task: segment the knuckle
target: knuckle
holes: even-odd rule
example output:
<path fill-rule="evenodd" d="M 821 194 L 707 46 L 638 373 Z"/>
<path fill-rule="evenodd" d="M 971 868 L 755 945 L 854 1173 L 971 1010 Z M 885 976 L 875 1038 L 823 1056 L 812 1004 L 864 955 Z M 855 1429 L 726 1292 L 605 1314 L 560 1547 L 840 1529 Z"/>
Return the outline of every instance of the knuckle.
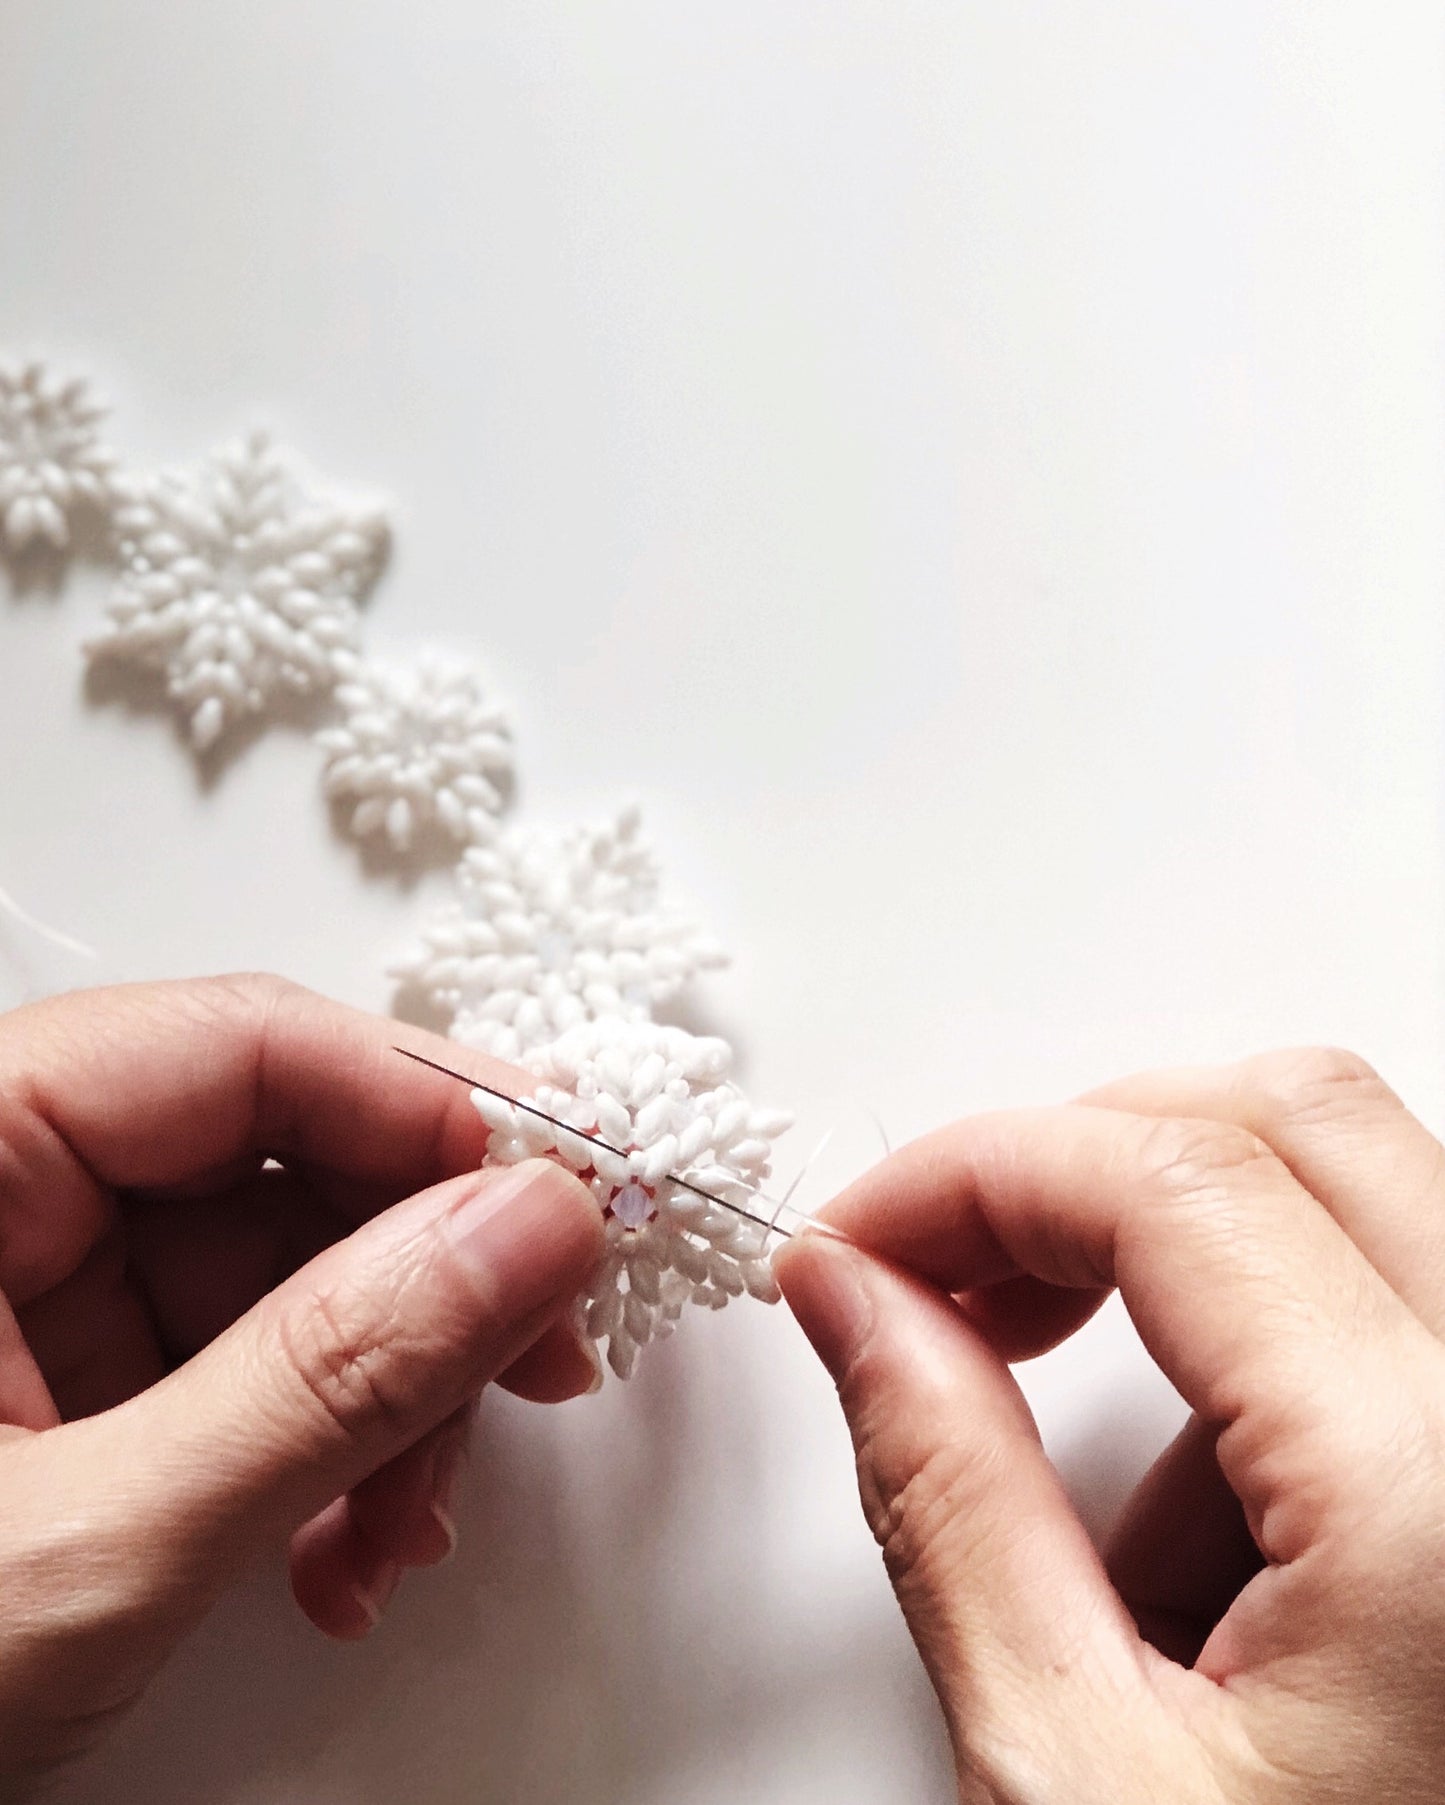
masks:
<path fill-rule="evenodd" d="M 176 982 L 169 987 L 174 1007 L 190 1022 L 240 1035 L 263 1049 L 277 1019 L 308 993 L 293 981 L 269 972 L 247 971 Z"/>
<path fill-rule="evenodd" d="M 1370 1385 L 1365 1395 L 1335 1407 L 1321 1441 L 1324 1474 L 1312 1493 L 1305 1487 L 1275 1507 L 1280 1517 L 1305 1511 L 1304 1528 L 1295 1532 L 1295 1542 L 1318 1546 L 1328 1537 L 1343 1596 L 1348 1578 L 1370 1589 L 1371 1609 L 1378 1605 L 1380 1586 L 1414 1585 L 1414 1574 L 1437 1567 L 1441 1548 L 1440 1501 L 1445 1474 L 1445 1412 L 1426 1395 L 1426 1387 L 1385 1395 L 1390 1378 L 1398 1382 L 1398 1350 L 1380 1350 L 1379 1383 Z M 1425 1602 L 1416 1592 L 1414 1605 Z"/>
<path fill-rule="evenodd" d="M 902 1473 L 890 1471 L 874 1443 L 864 1442 L 858 1453 L 859 1486 L 866 1516 L 893 1583 L 901 1591 L 935 1564 L 939 1548 L 951 1526 L 969 1519 L 973 1506 L 993 1483 L 993 1461 L 987 1452 L 945 1443 Z"/>
<path fill-rule="evenodd" d="M 263 1024 L 305 992 L 304 988 L 293 981 L 278 974 L 264 971 L 245 971 L 226 974 L 203 981 L 205 987 L 211 990 L 219 1007 L 235 1009 L 238 1005 L 242 1012 Z"/>
<path fill-rule="evenodd" d="M 200 1008 L 225 1030 L 237 1031 L 251 1050 L 253 1061 L 252 1127 L 257 1134 L 264 1133 L 274 1152 L 285 1148 L 296 1135 L 299 1127 L 293 1116 L 286 1086 L 272 1083 L 274 1049 L 284 1043 L 284 1026 L 316 1001 L 313 994 L 291 980 L 271 972 L 249 971 L 204 980 L 197 1000 Z"/>
<path fill-rule="evenodd" d="M 282 1355 L 310 1403 L 349 1441 L 380 1426 L 402 1432 L 410 1426 L 407 1405 L 392 1376 L 399 1370 L 389 1336 L 383 1338 L 374 1312 L 345 1287 L 313 1290 L 304 1309 L 285 1312 L 278 1329 Z"/>
<path fill-rule="evenodd" d="M 1266 1056 L 1245 1068 L 1254 1088 L 1274 1114 L 1293 1118 L 1335 1115 L 1350 1112 L 1366 1105 L 1393 1098 L 1393 1093 L 1372 1065 L 1359 1055 L 1339 1047 L 1323 1046 L 1287 1050 Z"/>
<path fill-rule="evenodd" d="M 1146 1173 L 1168 1197 L 1190 1198 L 1230 1189 L 1253 1173 L 1278 1164 L 1277 1158 L 1265 1141 L 1245 1128 L 1220 1122 L 1179 1118 L 1149 1124 L 1144 1131 L 1140 1152 Z"/>

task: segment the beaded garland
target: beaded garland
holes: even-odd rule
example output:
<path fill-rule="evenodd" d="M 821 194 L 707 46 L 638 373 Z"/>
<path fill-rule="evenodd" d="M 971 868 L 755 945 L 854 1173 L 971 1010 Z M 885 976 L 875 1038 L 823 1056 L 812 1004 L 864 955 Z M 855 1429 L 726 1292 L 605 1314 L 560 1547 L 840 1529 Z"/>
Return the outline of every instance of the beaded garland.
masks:
<path fill-rule="evenodd" d="M 555 830 L 500 825 L 514 785 L 511 722 L 472 661 L 429 652 L 406 664 L 366 656 L 359 611 L 384 565 L 391 530 L 382 507 L 336 494 L 264 431 L 251 431 L 190 471 L 128 471 L 99 433 L 106 412 L 84 378 L 34 360 L 0 363 L 0 555 L 18 570 L 29 557 L 71 555 L 74 518 L 88 513 L 117 575 L 101 626 L 84 645 L 87 658 L 136 664 L 181 711 L 191 748 L 204 757 L 247 719 L 258 724 L 301 699 L 331 715 L 314 732 L 322 789 L 344 831 L 402 855 L 425 835 L 452 848 L 456 895 L 430 918 L 391 974 L 447 1023 L 451 1037 L 519 1065 L 533 1077 L 530 1099 L 555 1125 L 479 1090 L 472 1097 L 489 1131 L 484 1165 L 551 1157 L 587 1181 L 607 1217 L 607 1252 L 574 1304 L 576 1330 L 626 1379 L 645 1345 L 669 1335 L 688 1303 L 719 1309 L 737 1295 L 775 1302 L 767 1222 L 751 1220 L 786 1115 L 753 1107 L 731 1079 L 728 1044 L 653 1019 L 700 973 L 726 962 L 715 942 L 667 897 L 635 807 L 604 825 Z"/>

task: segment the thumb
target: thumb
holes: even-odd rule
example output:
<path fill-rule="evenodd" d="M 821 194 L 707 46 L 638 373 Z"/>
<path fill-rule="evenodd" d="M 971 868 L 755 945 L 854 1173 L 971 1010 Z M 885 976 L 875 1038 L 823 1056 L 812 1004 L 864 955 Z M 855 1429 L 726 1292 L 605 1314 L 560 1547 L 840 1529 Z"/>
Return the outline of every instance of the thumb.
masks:
<path fill-rule="evenodd" d="M 1128 1692 L 1141 1694 L 1135 1711 L 1145 1711 L 1137 1636 L 1046 1456 L 1017 1382 L 946 1295 L 840 1239 L 803 1233 L 777 1254 L 774 1267 L 783 1293 L 835 1382 L 854 1440 L 861 1499 L 907 1620 L 941 1700 L 961 1767 L 999 1790 L 984 1796 L 1031 1796 L 1041 1758 L 1058 1781 L 1060 1737 L 1076 1740 L 1079 1721 L 1099 1723 L 1104 1698 L 1131 1743 L 1136 1742 L 1119 1701 Z"/>
<path fill-rule="evenodd" d="M 92 1421 L 92 1429 L 114 1441 L 112 1472 L 126 1474 L 127 1509 L 146 1508 L 174 1580 L 187 1568 L 221 1576 L 260 1544 L 285 1535 L 449 1416 L 534 1342 L 580 1287 L 604 1249 L 602 1215 L 585 1186 L 554 1164 L 540 1160 L 449 1180 L 378 1216 L 301 1269 L 183 1367 L 132 1401 Z"/>

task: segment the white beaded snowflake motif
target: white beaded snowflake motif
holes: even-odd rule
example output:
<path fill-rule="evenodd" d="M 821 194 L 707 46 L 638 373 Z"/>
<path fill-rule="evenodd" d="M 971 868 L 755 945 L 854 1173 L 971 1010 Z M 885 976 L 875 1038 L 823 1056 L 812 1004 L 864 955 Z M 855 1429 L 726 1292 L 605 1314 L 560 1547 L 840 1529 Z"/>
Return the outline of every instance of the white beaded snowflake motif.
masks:
<path fill-rule="evenodd" d="M 434 823 L 458 842 L 474 841 L 489 833 L 514 769 L 511 730 L 505 709 L 489 696 L 474 665 L 432 654 L 409 667 L 360 660 L 334 692 L 344 719 L 315 736 L 326 757 L 323 785 L 328 799 L 350 807 L 349 829 L 358 839 L 383 833 L 397 851 L 406 850 L 417 832 Z"/>
<path fill-rule="evenodd" d="M 731 1053 L 725 1042 L 657 1024 L 610 1019 L 578 1027 L 524 1062 L 540 1081 L 527 1102 L 567 1126 L 557 1127 L 485 1092 L 473 1091 L 473 1102 L 491 1131 L 484 1163 L 506 1165 L 541 1156 L 555 1158 L 588 1183 L 607 1215 L 608 1251 L 575 1305 L 578 1329 L 596 1343 L 606 1340 L 608 1362 L 621 1378 L 630 1376 L 641 1347 L 669 1333 L 688 1301 L 717 1309 L 744 1292 L 771 1303 L 780 1296 L 767 1257 L 769 1206 L 758 1195 L 770 1169 L 771 1142 L 789 1126 L 791 1117 L 755 1108 L 727 1078 Z M 585 1136 L 596 1135 L 616 1150 L 610 1153 Z"/>
<path fill-rule="evenodd" d="M 465 853 L 457 869 L 458 900 L 444 907 L 424 930 L 423 945 L 394 968 L 393 976 L 419 989 L 449 1021 L 452 1038 L 513 1061 L 581 1023 L 607 1016 L 636 1021 L 673 996 L 698 973 L 725 963 L 723 954 L 692 920 L 661 897 L 657 861 L 642 836 L 639 813 L 628 808 L 614 824 L 555 832 L 514 829 Z"/>
<path fill-rule="evenodd" d="M 106 511 L 112 502 L 116 456 L 101 440 L 98 427 L 106 412 L 82 377 L 60 377 L 38 361 L 19 363 L 0 361 L 0 544 L 19 554 L 38 541 L 63 549 L 70 540 L 70 517 L 82 504 Z"/>
<path fill-rule="evenodd" d="M 338 500 L 312 488 L 295 463 L 260 431 L 222 449 L 194 472 L 170 472 L 136 483 L 115 517 L 122 574 L 108 606 L 109 624 L 87 647 L 88 655 L 128 658 L 164 672 L 168 694 L 187 711 L 191 744 L 205 750 L 238 718 L 264 711 L 281 697 L 331 689 L 358 643 L 358 604 L 379 572 L 388 535 L 380 510 Z"/>
<path fill-rule="evenodd" d="M 575 1304 L 579 1331 L 626 1378 L 645 1344 L 670 1332 L 687 1302 L 718 1308 L 743 1293 L 776 1302 L 768 1249 L 773 1233 L 792 1233 L 797 1214 L 763 1196 L 773 1141 L 790 1118 L 755 1108 L 730 1079 L 728 1046 L 652 1019 L 700 974 L 727 962 L 719 946 L 667 895 L 635 807 L 597 827 L 501 829 L 514 771 L 511 726 L 472 664 L 434 654 L 401 665 L 365 654 L 360 607 L 381 572 L 390 534 L 378 507 L 339 496 L 260 430 L 227 444 L 194 467 L 151 474 L 122 466 L 100 436 L 104 412 L 82 379 L 53 374 L 46 364 L 0 360 L 0 558 L 20 588 L 53 568 L 53 554 L 78 539 L 114 572 L 102 627 L 85 649 L 89 659 L 136 667 L 178 707 L 193 751 L 246 739 L 245 722 L 282 714 L 313 731 L 324 793 L 351 835 L 454 860 L 454 898 L 422 925 L 421 942 L 390 974 L 447 1022 L 452 1037 L 529 1072 L 543 1121 L 514 1099 L 472 1092 L 489 1129 L 486 1162 L 508 1164 L 542 1154 L 562 1162 L 591 1186 L 607 1217 L 607 1253 Z"/>

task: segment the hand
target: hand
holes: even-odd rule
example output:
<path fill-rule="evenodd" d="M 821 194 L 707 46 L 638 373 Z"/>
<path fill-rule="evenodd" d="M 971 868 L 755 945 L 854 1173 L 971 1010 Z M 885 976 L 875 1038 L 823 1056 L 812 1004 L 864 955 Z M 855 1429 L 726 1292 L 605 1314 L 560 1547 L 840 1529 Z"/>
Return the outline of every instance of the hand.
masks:
<path fill-rule="evenodd" d="M 1126 1081 L 1068 1108 L 978 1117 L 921 1140 L 877 1168 L 829 1208 L 829 1220 L 872 1253 L 813 1234 L 795 1239 L 775 1263 L 786 1296 L 836 1380 L 854 1436 L 863 1504 L 947 1716 L 963 1800 L 1094 1805 L 1206 1801 L 1395 1805 L 1440 1800 L 1445 1756 L 1445 1152 L 1369 1069 L 1345 1054 L 1274 1054 L 1230 1070 L 1165 1073 Z M 1116 1285 L 1149 1351 L 1191 1405 L 1195 1416 L 1139 1488 L 1106 1561 L 1097 1556 L 1068 1503 L 1005 1361 L 1041 1352 L 1075 1330 Z"/>
<path fill-rule="evenodd" d="M 259 1550 L 290 1537 L 293 1590 L 312 1621 L 334 1637 L 365 1635 L 403 1567 L 438 1561 L 451 1547 L 448 1495 L 472 1399 L 499 1372 L 523 1395 L 554 1400 L 588 1388 L 595 1367 L 557 1318 L 601 1253 L 602 1216 L 583 1185 L 548 1163 L 477 1173 L 486 1133 L 464 1090 L 392 1052 L 393 1039 L 456 1064 L 457 1049 L 273 980 L 250 978 L 129 987 L 60 998 L 0 1017 L 0 1607 L 0 1787 L 78 1750 L 130 1703 L 173 1644 Z M 508 1070 L 472 1054 L 477 1075 L 505 1084 Z"/>

